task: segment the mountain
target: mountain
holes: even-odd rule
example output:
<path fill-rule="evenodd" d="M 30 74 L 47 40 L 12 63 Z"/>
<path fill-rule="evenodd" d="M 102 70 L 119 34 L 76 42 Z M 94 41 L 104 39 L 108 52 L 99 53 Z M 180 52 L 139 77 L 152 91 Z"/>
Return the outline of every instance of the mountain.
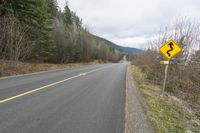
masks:
<path fill-rule="evenodd" d="M 124 54 L 132 54 L 132 55 L 140 53 L 142 50 L 140 49 L 128 47 L 123 47 L 116 44 L 104 38 L 97 36 L 94 35 L 95 38 L 100 41 L 104 41 L 105 43 L 106 44 L 114 48 L 115 49 L 116 49 Z"/>

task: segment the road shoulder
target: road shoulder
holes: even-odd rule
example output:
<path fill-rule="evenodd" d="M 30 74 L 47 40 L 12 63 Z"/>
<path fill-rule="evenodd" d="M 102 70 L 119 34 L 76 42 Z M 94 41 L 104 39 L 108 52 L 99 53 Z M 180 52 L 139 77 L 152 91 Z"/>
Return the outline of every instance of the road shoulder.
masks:
<path fill-rule="evenodd" d="M 10 67 L 10 63 L 11 62 L 7 61 L 0 60 L 0 64 L 3 66 L 0 69 L 0 80 L 3 79 L 11 78 L 15 77 L 19 77 L 24 76 L 31 75 L 44 73 L 57 71 L 75 68 L 78 68 L 86 66 L 101 64 L 97 61 L 96 61 L 85 63 L 75 63 L 61 64 L 43 63 L 35 63 L 19 62 L 15 68 Z"/>
<path fill-rule="evenodd" d="M 154 133 L 153 129 L 146 115 L 144 105 L 141 100 L 139 92 L 138 92 L 132 76 L 129 66 L 128 66 L 127 70 L 126 79 L 126 96 L 125 113 L 126 113 L 125 118 L 125 133 Z"/>

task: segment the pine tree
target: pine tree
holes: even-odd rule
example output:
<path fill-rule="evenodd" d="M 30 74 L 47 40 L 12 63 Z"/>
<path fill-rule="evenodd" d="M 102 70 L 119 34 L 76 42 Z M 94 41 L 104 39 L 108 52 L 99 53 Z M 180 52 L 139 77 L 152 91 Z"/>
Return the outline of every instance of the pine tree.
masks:
<path fill-rule="evenodd" d="M 53 59 L 55 55 L 55 49 L 56 47 L 52 36 L 52 32 L 53 24 L 52 26 L 54 15 L 55 17 L 56 11 L 56 6 L 54 2 L 54 0 L 36 0 L 37 4 L 37 17 L 39 18 L 38 21 L 39 28 L 38 31 L 39 33 L 37 37 L 38 38 L 37 45 L 37 51 L 36 53 L 39 58 L 45 61 L 53 60 Z M 54 12 L 55 14 L 53 14 Z M 50 12 L 51 11 L 53 12 Z"/>
<path fill-rule="evenodd" d="M 72 15 L 71 9 L 70 11 L 67 1 L 66 3 L 63 15 L 63 20 L 66 27 L 67 28 L 71 27 L 69 26 L 73 24 Z"/>

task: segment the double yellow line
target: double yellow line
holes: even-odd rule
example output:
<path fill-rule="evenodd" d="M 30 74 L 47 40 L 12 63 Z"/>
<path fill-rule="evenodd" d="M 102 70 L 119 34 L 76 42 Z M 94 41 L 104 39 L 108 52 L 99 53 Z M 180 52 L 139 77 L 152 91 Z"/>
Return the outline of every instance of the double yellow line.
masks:
<path fill-rule="evenodd" d="M 0 104 L 4 103 L 8 101 L 10 101 L 17 98 L 30 94 L 44 89 L 50 87 L 51 87 L 64 82 L 69 80 L 74 79 L 79 77 L 84 76 L 90 73 L 97 71 L 101 69 L 104 69 L 102 68 L 97 68 L 99 69 L 95 69 L 91 71 L 89 71 L 85 73 L 81 73 L 77 75 L 73 76 L 69 78 L 64 79 L 50 84 L 37 88 L 30 91 L 27 91 L 27 92 L 16 95 L 2 100 L 0 100 Z"/>

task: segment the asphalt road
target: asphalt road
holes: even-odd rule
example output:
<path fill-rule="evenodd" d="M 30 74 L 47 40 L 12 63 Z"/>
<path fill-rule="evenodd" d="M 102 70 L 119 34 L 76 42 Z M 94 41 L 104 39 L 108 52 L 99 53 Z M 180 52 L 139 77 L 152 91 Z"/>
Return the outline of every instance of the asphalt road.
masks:
<path fill-rule="evenodd" d="M 123 63 L 116 64 L 96 65 L 78 68 L 54 71 L 22 76 L 0 79 L 0 133 L 123 133 L 124 129 L 124 122 L 125 90 L 127 64 Z"/>

